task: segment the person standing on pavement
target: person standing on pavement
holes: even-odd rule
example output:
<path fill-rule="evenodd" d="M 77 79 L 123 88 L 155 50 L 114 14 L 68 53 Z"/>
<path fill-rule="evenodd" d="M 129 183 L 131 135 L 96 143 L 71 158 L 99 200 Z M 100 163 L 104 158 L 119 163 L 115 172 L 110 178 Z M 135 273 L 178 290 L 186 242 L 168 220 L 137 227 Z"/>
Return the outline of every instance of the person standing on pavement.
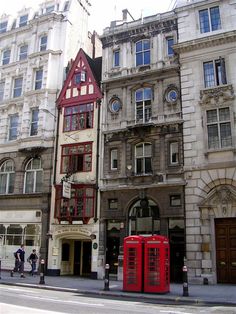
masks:
<path fill-rule="evenodd" d="M 37 250 L 33 249 L 31 254 L 30 255 L 27 260 L 31 265 L 31 275 L 33 276 L 35 274 L 36 270 L 36 265 L 38 258 L 37 253 L 36 255 L 36 251 Z"/>
<path fill-rule="evenodd" d="M 25 257 L 24 244 L 21 244 L 20 248 L 16 251 L 16 255 L 15 268 L 11 271 L 11 275 L 13 278 L 13 273 L 18 271 L 18 269 L 21 275 L 21 278 L 25 278 L 24 273 L 24 267 Z"/>

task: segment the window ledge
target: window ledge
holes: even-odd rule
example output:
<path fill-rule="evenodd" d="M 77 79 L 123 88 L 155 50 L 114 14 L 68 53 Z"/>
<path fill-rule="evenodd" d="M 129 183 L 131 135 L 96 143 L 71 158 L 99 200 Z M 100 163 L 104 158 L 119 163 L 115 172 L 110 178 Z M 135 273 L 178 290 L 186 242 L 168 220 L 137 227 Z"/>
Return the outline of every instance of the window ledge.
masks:
<path fill-rule="evenodd" d="M 235 155 L 236 151 L 236 148 L 232 146 L 233 147 L 221 148 L 210 150 L 208 150 L 204 152 L 204 154 L 207 158 L 210 154 L 214 153 L 229 152 L 233 152 Z"/>

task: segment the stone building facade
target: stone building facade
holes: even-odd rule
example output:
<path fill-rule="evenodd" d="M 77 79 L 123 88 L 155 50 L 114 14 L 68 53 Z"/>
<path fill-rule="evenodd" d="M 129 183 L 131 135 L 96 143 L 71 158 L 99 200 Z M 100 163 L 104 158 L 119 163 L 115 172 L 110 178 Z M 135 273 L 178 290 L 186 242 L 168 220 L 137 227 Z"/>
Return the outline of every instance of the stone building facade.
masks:
<path fill-rule="evenodd" d="M 13 253 L 21 243 L 25 243 L 27 255 L 34 247 L 39 252 L 42 258 L 47 258 L 47 236 L 49 219 L 53 161 L 53 150 L 55 134 L 55 125 L 56 117 L 55 102 L 63 81 L 63 73 L 69 59 L 75 56 L 80 46 L 85 47 L 88 41 L 87 32 L 88 3 L 84 0 L 84 7 L 74 0 L 66 1 L 44 1 L 36 12 L 29 8 L 24 8 L 15 19 L 5 14 L 0 17 L 0 154 L 0 256 L 3 268 L 12 268 L 14 262 Z"/>
<path fill-rule="evenodd" d="M 123 23 L 112 22 L 111 26 L 105 29 L 101 38 L 103 46 L 102 88 L 104 95 L 102 110 L 101 128 L 100 179 L 101 206 L 100 211 L 100 238 L 98 263 L 101 267 L 101 274 L 106 262 L 110 264 L 110 271 L 121 280 L 123 267 L 123 241 L 126 236 L 136 234 L 148 235 L 155 234 L 169 235 L 171 247 L 171 279 L 175 281 L 181 280 L 181 270 L 184 254 L 184 186 L 183 163 L 183 147 L 182 136 L 183 122 L 181 112 L 179 71 L 178 59 L 172 49 L 173 44 L 177 42 L 177 21 L 174 12 L 165 13 L 130 22 L 127 21 L 128 11 L 123 9 Z"/>
<path fill-rule="evenodd" d="M 203 283 L 203 281 L 213 283 L 236 283 L 236 157 L 235 152 L 236 129 L 235 125 L 236 105 L 235 91 L 236 87 L 236 1 L 227 0 L 219 1 L 209 0 L 211 1 L 182 1 L 183 6 L 177 7 L 179 41 L 174 49 L 179 55 L 181 67 L 181 86 L 184 126 L 183 124 L 184 147 L 184 167 L 186 184 L 185 193 L 186 223 L 186 241 L 187 261 L 189 278 L 191 282 Z"/>

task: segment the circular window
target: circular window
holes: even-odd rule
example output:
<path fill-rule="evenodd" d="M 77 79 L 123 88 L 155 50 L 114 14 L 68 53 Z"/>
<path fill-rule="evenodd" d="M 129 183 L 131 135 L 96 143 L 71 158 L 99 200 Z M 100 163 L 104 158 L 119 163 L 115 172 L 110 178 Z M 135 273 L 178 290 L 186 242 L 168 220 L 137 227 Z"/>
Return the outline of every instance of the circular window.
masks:
<path fill-rule="evenodd" d="M 166 93 L 166 101 L 170 103 L 174 103 L 177 101 L 179 94 L 178 96 L 178 92 L 176 88 L 169 88 Z"/>
<path fill-rule="evenodd" d="M 115 99 L 113 98 L 110 102 L 110 108 L 111 112 L 116 113 L 118 113 L 121 108 L 121 102 L 119 98 L 115 98 Z"/>

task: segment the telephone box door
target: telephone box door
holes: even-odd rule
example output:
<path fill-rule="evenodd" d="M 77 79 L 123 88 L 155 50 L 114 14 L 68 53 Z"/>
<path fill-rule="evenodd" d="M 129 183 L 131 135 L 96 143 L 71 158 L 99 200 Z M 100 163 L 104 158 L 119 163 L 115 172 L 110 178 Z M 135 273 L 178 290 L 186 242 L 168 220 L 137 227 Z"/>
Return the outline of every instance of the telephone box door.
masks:
<path fill-rule="evenodd" d="M 142 278 L 143 270 L 143 237 L 139 236 L 129 236 L 124 239 L 124 254 L 123 277 L 123 291 L 141 292 L 143 287 L 143 282 Z"/>
<path fill-rule="evenodd" d="M 169 284 L 170 279 L 169 268 L 169 242 L 167 238 L 163 236 L 153 236 L 145 238 L 144 243 L 144 292 L 155 293 L 164 293 L 169 292 L 170 287 Z"/>

